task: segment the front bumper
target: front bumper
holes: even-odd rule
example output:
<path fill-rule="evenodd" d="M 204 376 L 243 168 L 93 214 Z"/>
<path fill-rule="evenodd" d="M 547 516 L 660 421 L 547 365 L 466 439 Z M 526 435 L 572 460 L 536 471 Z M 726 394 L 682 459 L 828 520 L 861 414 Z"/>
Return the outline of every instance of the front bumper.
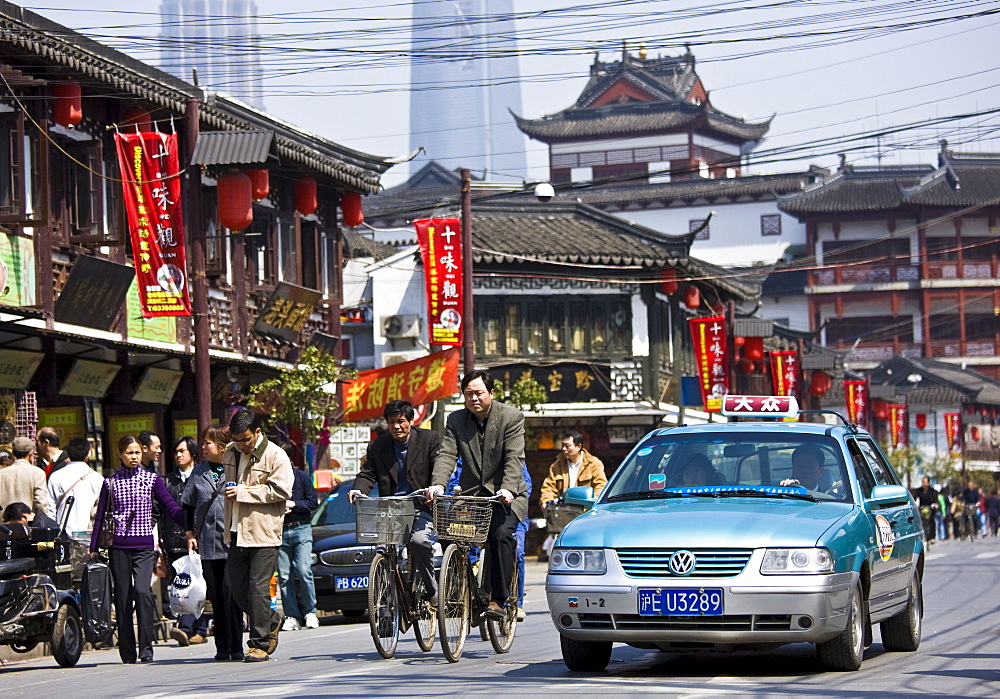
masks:
<path fill-rule="evenodd" d="M 624 575 L 613 550 L 606 550 L 608 572 L 602 575 L 578 575 L 548 574 L 546 581 L 546 594 L 553 622 L 560 633 L 570 638 L 587 641 L 612 641 L 651 647 L 671 648 L 746 647 L 804 642 L 819 643 L 835 637 L 846 628 L 850 593 L 858 581 L 858 573 L 851 572 L 822 575 L 761 575 L 759 571 L 765 549 L 756 549 L 741 573 L 729 578 L 685 577 L 638 578 Z M 666 589 L 670 588 L 717 588 L 723 591 L 723 616 L 639 616 L 638 589 Z"/>

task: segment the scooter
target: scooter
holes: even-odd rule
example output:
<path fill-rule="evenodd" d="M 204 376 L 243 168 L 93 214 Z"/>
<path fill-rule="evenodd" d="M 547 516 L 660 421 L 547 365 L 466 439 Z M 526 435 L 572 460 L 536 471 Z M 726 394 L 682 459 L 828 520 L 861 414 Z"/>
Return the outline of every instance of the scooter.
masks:
<path fill-rule="evenodd" d="M 17 653 L 28 653 L 41 642 L 49 642 L 52 655 L 61 667 L 76 666 L 83 648 L 84 638 L 78 596 L 69 583 L 71 572 L 69 540 L 64 530 L 74 496 L 69 496 L 60 527 L 31 528 L 21 523 L 0 524 L 0 644 L 8 645 Z"/>

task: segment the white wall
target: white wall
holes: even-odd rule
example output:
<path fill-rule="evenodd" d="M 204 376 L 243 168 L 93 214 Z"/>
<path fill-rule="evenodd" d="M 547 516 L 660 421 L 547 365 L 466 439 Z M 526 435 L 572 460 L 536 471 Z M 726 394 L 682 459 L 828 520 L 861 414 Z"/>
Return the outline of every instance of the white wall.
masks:
<path fill-rule="evenodd" d="M 417 267 L 415 248 L 410 248 L 368 267 L 367 272 L 371 275 L 373 299 L 372 305 L 373 317 L 373 335 L 375 358 L 375 365 L 379 367 L 383 366 L 382 353 L 396 349 L 392 343 L 382 336 L 382 320 L 385 316 L 396 315 L 416 315 L 420 317 L 420 334 L 417 347 L 428 345 L 428 334 L 423 269 Z M 400 347 L 401 350 L 409 347 Z"/>

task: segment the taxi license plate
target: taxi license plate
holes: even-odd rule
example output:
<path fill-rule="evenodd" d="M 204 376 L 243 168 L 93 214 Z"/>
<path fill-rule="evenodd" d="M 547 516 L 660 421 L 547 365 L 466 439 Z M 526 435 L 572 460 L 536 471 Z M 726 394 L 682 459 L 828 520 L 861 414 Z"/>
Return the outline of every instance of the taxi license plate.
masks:
<path fill-rule="evenodd" d="M 717 616 L 723 614 L 723 590 L 718 588 L 698 588 L 696 589 L 639 589 L 638 594 L 638 613 L 643 616 Z"/>
<path fill-rule="evenodd" d="M 369 576 L 337 576 L 335 579 L 335 591 L 341 591 L 360 590 L 368 588 L 369 580 Z"/>

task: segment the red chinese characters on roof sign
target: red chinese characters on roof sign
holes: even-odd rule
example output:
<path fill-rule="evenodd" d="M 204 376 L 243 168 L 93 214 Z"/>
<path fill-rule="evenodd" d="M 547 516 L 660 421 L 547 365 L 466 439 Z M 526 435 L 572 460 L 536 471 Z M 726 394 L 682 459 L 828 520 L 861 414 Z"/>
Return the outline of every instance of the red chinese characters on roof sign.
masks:
<path fill-rule="evenodd" d="M 177 135 L 151 132 L 147 133 L 116 133 L 115 138 L 122 175 L 124 196 L 142 313 L 143 317 L 190 316 L 191 312 L 187 281 L 183 223 L 181 217 L 181 197 Z"/>
<path fill-rule="evenodd" d="M 728 365 L 729 361 L 725 320 L 723 315 L 689 319 L 703 402 L 706 411 L 715 412 L 721 410 L 722 398 L 728 393 L 729 387 Z"/>
<path fill-rule="evenodd" d="M 461 345 L 463 329 L 463 273 L 472 273 L 462 269 L 461 222 L 456 218 L 418 220 L 414 222 L 424 268 L 428 312 L 430 343 L 441 345 Z"/>

